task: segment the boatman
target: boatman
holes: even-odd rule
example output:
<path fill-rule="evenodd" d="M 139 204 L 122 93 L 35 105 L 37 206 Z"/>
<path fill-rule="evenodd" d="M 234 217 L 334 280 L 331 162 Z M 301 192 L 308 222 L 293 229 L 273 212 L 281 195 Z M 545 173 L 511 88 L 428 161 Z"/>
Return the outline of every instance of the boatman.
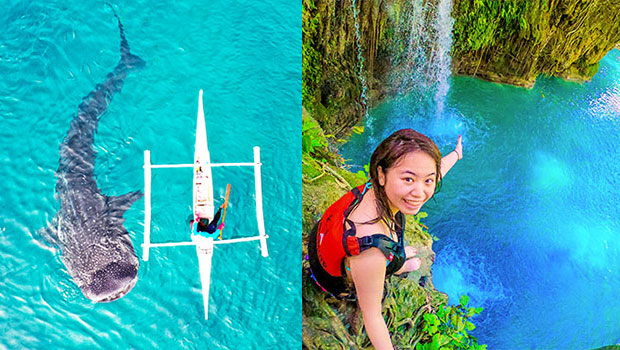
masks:
<path fill-rule="evenodd" d="M 197 232 L 206 232 L 210 234 L 213 234 L 218 229 L 217 225 L 221 215 L 222 210 L 224 206 L 224 204 L 222 204 L 216 213 L 213 219 L 210 223 L 208 218 L 199 218 L 197 221 L 197 226 L 196 228 Z"/>
<path fill-rule="evenodd" d="M 189 223 L 193 234 L 196 233 L 206 232 L 210 235 L 214 233 L 219 230 L 218 239 L 221 239 L 221 231 L 223 230 L 225 217 L 231 188 L 230 184 L 227 184 L 225 199 L 224 203 L 221 205 L 211 221 L 207 218 L 201 218 L 197 217 Z M 218 225 L 219 220 L 222 215 L 222 209 L 223 211 L 222 223 Z M 195 226 L 194 223 L 198 223 Z"/>

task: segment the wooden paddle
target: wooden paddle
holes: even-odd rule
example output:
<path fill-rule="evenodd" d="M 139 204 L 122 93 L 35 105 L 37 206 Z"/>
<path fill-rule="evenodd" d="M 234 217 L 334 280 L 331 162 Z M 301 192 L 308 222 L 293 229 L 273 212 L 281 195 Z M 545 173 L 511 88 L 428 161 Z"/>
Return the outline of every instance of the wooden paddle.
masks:
<path fill-rule="evenodd" d="M 219 234 L 218 239 L 221 240 L 222 238 L 222 234 L 224 227 L 224 223 L 226 215 L 227 206 L 228 204 L 231 187 L 231 185 L 229 184 L 227 184 L 226 192 L 225 196 L 225 200 L 222 206 L 224 209 L 224 210 L 222 218 L 222 227 Z"/>

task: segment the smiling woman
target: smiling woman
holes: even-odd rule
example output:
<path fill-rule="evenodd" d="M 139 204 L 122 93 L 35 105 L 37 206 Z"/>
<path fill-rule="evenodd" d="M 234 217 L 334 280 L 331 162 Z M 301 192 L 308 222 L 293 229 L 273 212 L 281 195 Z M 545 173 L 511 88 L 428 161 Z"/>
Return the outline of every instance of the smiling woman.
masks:
<path fill-rule="evenodd" d="M 308 251 L 312 275 L 319 287 L 339 298 L 356 299 L 362 313 L 364 325 L 369 338 L 376 349 L 392 349 L 389 331 L 381 313 L 385 279 L 391 275 L 398 275 L 417 270 L 421 263 L 415 248 L 404 245 L 403 236 L 405 220 L 404 215 L 415 215 L 435 193 L 442 178 L 463 155 L 460 136 L 455 150 L 442 158 L 438 148 L 427 136 L 410 129 L 403 129 L 394 133 L 382 142 L 372 154 L 370 164 L 370 182 L 354 189 L 329 208 L 310 235 Z M 342 252 L 338 257 L 336 252 Z"/>

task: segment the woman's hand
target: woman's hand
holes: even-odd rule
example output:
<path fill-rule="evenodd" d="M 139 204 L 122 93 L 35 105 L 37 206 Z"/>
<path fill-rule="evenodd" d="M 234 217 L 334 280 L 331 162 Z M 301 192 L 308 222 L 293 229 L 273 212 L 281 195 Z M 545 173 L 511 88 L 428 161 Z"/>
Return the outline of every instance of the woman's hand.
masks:
<path fill-rule="evenodd" d="M 417 270 L 420 268 L 422 261 L 419 257 L 415 257 L 417 254 L 417 249 L 412 246 L 406 246 L 405 249 L 406 260 L 402 267 L 394 274 L 398 275 Z"/>
<path fill-rule="evenodd" d="M 462 142 L 462 138 L 460 134 L 457 143 L 457 145 L 454 151 L 457 153 L 458 157 L 459 160 L 463 158 Z"/>

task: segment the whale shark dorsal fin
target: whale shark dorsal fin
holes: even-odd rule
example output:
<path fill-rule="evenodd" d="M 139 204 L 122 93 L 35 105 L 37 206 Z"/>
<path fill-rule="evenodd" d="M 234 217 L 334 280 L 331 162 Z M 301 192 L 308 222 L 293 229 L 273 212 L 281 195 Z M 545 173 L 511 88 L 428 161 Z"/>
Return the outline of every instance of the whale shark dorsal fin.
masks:
<path fill-rule="evenodd" d="M 132 204 L 143 197 L 143 192 L 139 191 L 135 191 L 119 196 L 112 196 L 108 197 L 108 206 L 115 216 L 122 217 L 125 211 L 129 209 Z"/>

